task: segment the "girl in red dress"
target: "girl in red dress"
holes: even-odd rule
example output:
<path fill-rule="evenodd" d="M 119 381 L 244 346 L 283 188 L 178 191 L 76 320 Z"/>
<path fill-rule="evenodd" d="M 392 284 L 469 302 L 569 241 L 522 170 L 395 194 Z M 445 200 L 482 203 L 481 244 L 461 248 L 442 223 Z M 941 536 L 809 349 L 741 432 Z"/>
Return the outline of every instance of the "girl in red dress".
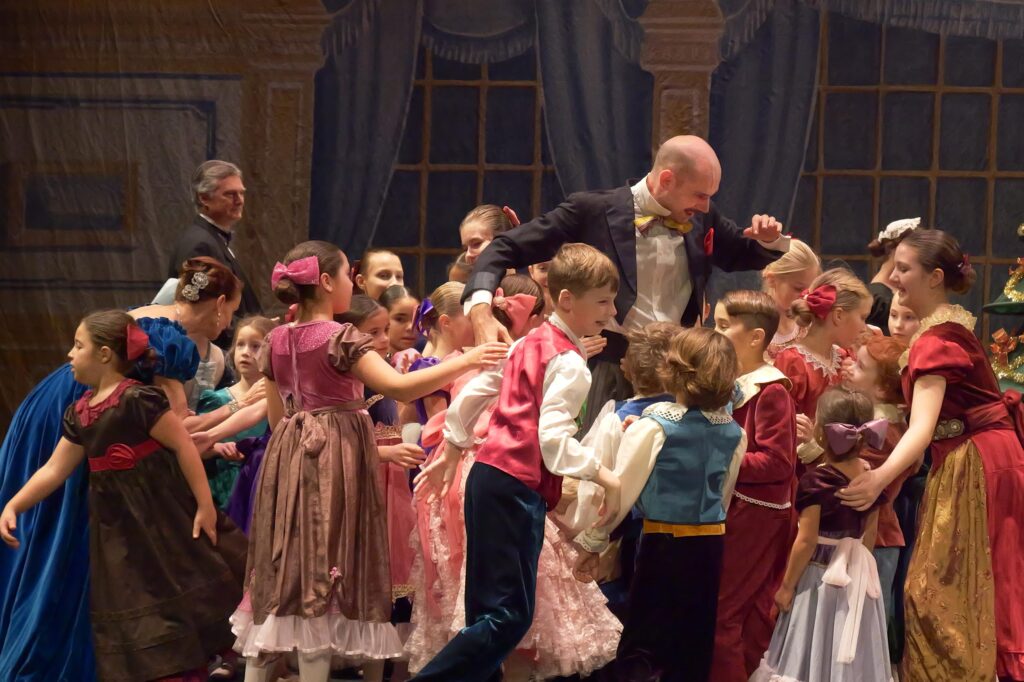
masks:
<path fill-rule="evenodd" d="M 797 465 L 797 479 L 805 471 L 804 467 L 818 459 L 823 452 L 812 437 L 817 401 L 824 391 L 840 382 L 842 362 L 848 354 L 844 349 L 852 347 L 865 328 L 865 321 L 871 309 L 872 298 L 863 282 L 846 268 L 835 268 L 827 271 L 814 280 L 809 290 L 792 302 L 791 311 L 798 325 L 807 329 L 806 335 L 795 344 L 784 349 L 776 356 L 774 365 L 793 382 L 791 392 L 797 412 L 798 440 L 797 453 L 801 463 Z"/>
<path fill-rule="evenodd" d="M 914 230 L 897 248 L 892 279 L 901 303 L 912 308 L 922 321 L 901 364 L 904 396 L 911 409 L 909 429 L 883 466 L 861 475 L 839 495 L 848 506 L 865 510 L 900 473 L 920 459 L 930 444 L 932 461 L 920 517 L 921 525 L 906 581 L 906 643 L 904 679 L 917 680 L 991 681 L 997 674 L 1001 680 L 1024 680 L 1024 517 L 1024 451 L 1020 439 L 1023 423 L 1019 393 L 1003 395 L 973 329 L 977 320 L 966 309 L 948 302 L 949 295 L 966 293 L 975 279 L 974 271 L 955 238 L 939 230 Z"/>

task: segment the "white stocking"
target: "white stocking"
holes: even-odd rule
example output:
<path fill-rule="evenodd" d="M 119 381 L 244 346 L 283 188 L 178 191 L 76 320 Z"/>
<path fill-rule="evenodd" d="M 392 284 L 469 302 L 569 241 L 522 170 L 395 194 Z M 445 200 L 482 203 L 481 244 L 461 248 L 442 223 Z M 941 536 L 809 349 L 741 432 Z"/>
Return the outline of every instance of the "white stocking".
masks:
<path fill-rule="evenodd" d="M 298 657 L 300 682 L 328 682 L 330 676 L 331 656 L 329 652 L 322 652 L 306 654 L 299 652 Z"/>
<path fill-rule="evenodd" d="M 258 658 L 246 658 L 244 682 L 269 682 L 270 678 L 270 673 L 275 666 L 272 665 L 263 667 L 258 665 Z"/>

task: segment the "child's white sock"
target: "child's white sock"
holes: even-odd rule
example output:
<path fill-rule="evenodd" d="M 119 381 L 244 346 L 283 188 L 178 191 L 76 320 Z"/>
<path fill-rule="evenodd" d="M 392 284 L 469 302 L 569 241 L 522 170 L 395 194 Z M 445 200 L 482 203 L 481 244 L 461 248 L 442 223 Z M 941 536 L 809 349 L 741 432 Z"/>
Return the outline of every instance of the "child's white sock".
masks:
<path fill-rule="evenodd" d="M 318 652 L 320 653 L 310 654 L 299 653 L 298 657 L 299 669 L 300 682 L 328 682 L 330 675 L 331 657 L 329 653 Z"/>

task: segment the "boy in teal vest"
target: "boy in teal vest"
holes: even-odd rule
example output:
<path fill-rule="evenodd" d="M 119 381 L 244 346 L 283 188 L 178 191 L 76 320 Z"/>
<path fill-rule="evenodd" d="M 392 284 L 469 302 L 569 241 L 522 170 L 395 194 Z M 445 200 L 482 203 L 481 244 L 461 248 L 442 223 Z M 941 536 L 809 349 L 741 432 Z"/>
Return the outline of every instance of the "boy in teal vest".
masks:
<path fill-rule="evenodd" d="M 413 679 L 461 682 L 500 680 L 502 663 L 528 631 L 533 620 L 537 567 L 543 541 L 545 514 L 556 507 L 561 496 L 562 476 L 594 481 L 605 490 L 605 517 L 617 514 L 619 479 L 599 461 L 592 448 L 584 448 L 575 438 L 576 420 L 591 384 L 580 337 L 599 334 L 615 313 L 614 300 L 618 285 L 618 272 L 607 256 L 585 244 L 565 244 L 553 258 L 547 278 L 556 309 L 548 321 L 513 345 L 506 361 L 472 379 L 449 406 L 444 433 L 447 445 L 442 455 L 416 477 L 417 495 L 446 494 L 463 450 L 474 444 L 473 426 L 484 409 L 497 398 L 486 441 L 480 446 L 466 482 L 465 515 L 467 544 L 465 590 L 466 627 Z"/>
<path fill-rule="evenodd" d="M 664 373 L 665 389 L 675 396 L 675 402 L 657 403 L 644 410 L 643 417 L 626 430 L 617 457 L 645 464 L 631 467 L 631 477 L 622 476 L 619 514 L 611 526 L 620 521 L 635 503 L 643 518 L 643 531 L 618 654 L 614 680 L 706 681 L 711 667 L 727 505 L 738 468 L 745 451 L 745 437 L 727 407 L 733 395 L 738 366 L 734 348 L 726 338 L 707 328 L 681 330 L 671 342 Z M 602 551 L 608 536 L 602 528 L 581 533 L 576 541 L 592 552 Z"/>

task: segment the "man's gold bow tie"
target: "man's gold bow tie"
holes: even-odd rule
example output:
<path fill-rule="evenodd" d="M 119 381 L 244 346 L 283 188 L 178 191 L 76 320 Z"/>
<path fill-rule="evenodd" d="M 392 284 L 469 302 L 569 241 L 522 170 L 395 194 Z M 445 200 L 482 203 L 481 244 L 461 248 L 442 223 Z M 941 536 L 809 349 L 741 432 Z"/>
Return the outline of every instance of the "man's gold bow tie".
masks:
<path fill-rule="evenodd" d="M 676 231 L 681 234 L 686 234 L 692 230 L 692 223 L 688 222 L 684 223 L 680 223 L 668 217 L 652 215 L 646 215 L 634 219 L 634 225 L 641 235 L 646 235 L 652 224 L 659 224 L 670 230 Z"/>

